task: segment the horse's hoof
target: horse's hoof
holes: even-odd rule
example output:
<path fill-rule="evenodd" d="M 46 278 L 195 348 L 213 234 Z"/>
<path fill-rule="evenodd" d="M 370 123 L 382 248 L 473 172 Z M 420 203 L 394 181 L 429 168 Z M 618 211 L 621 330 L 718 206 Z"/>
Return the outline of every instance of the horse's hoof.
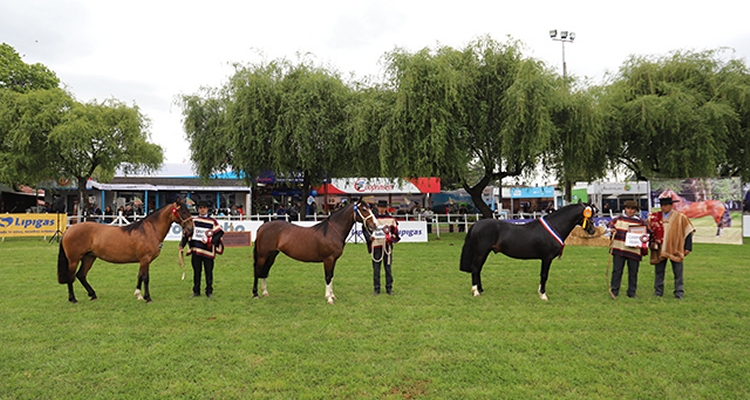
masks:
<path fill-rule="evenodd" d="M 149 298 L 145 300 L 147 301 L 146 302 L 147 304 L 152 302 L 152 300 L 153 299 Z"/>
<path fill-rule="evenodd" d="M 327 301 L 327 303 L 333 305 L 334 303 L 334 298 L 329 298 Z"/>
<path fill-rule="evenodd" d="M 69 302 L 73 304 L 78 303 L 78 302 L 74 297 L 73 299 L 69 299 Z"/>
<path fill-rule="evenodd" d="M 472 293 L 474 297 L 480 297 L 481 293 L 477 286 L 475 285 L 476 286 L 472 286 Z"/>
<path fill-rule="evenodd" d="M 91 297 L 90 300 L 93 301 L 97 300 L 99 299 L 95 296 L 93 297 Z"/>
<path fill-rule="evenodd" d="M 265 297 L 269 297 L 269 293 L 267 292 L 263 292 L 262 296 Z"/>
<path fill-rule="evenodd" d="M 541 293 L 540 295 L 540 299 L 544 301 L 548 301 L 548 297 L 547 297 L 546 293 Z"/>

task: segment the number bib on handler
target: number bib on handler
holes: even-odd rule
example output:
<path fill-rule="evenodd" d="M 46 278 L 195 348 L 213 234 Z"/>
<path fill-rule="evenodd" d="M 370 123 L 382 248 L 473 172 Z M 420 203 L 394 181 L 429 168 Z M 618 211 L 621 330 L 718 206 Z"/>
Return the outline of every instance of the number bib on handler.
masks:
<path fill-rule="evenodd" d="M 209 230 L 210 229 L 195 226 L 193 232 L 192 240 L 203 242 L 205 242 L 207 238 L 207 234 L 206 234 Z"/>
<path fill-rule="evenodd" d="M 625 246 L 630 247 L 636 247 L 638 248 L 643 247 L 644 242 L 644 236 L 646 237 L 646 241 L 648 240 L 648 236 L 646 234 L 646 227 L 631 227 L 626 234 L 625 241 Z"/>

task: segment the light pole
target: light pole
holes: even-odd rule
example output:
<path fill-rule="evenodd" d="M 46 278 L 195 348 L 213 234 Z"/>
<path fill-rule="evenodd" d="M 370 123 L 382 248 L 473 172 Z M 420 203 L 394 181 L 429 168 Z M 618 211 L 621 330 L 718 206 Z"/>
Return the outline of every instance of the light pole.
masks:
<path fill-rule="evenodd" d="M 562 44 L 562 53 L 563 71 L 563 75 L 564 81 L 567 77 L 567 71 L 565 57 L 565 43 L 568 42 L 572 43 L 575 38 L 575 33 L 567 31 L 560 31 L 558 39 L 558 31 L 555 29 L 549 31 L 550 36 L 552 40 L 556 41 L 560 41 Z"/>
<path fill-rule="evenodd" d="M 575 33 L 567 31 L 560 31 L 558 39 L 558 31 L 555 29 L 549 31 L 550 36 L 553 41 L 560 41 L 562 44 L 562 52 L 563 74 L 563 82 L 567 89 L 567 71 L 565 57 L 565 43 L 568 42 L 572 43 L 575 38 Z M 572 194 L 572 180 L 567 177 L 564 180 L 565 188 L 564 199 L 568 204 L 571 202 Z"/>

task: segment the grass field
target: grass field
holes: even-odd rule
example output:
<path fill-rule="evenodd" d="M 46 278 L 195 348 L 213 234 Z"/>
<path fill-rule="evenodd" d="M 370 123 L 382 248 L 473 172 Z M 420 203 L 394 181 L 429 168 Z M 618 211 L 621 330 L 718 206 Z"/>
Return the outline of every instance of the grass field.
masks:
<path fill-rule="evenodd" d="M 252 274 L 250 248 L 230 248 L 217 261 L 214 298 L 191 298 L 191 274 L 182 282 L 176 260 L 177 244 L 169 241 L 151 269 L 152 304 L 134 300 L 137 266 L 97 262 L 88 276 L 100 299 L 91 303 L 79 283 L 75 287 L 80 304 L 68 304 L 66 287 L 56 282 L 57 246 L 38 239 L 9 239 L 0 244 L 2 293 L 0 297 L 0 399 L 66 399 L 70 398 L 211 399 L 256 398 L 283 399 L 558 399 L 750 399 L 750 245 L 697 244 L 685 263 L 686 299 L 652 297 L 653 269 L 646 263 L 641 264 L 639 299 L 621 298 L 613 302 L 607 293 L 605 272 L 609 259 L 604 248 L 566 247 L 563 259 L 553 261 L 548 287 L 549 302 L 540 301 L 536 293 L 540 262 L 513 260 L 501 255 L 490 256 L 483 273 L 484 295 L 478 299 L 470 296 L 470 276 L 457 270 L 463 234 L 454 233 L 426 243 L 400 243 L 394 251 L 395 296 L 372 296 L 370 261 L 363 245 L 348 245 L 335 273 L 336 305 L 325 303 L 322 265 L 298 263 L 280 255 L 269 279 L 270 297 L 257 300 L 251 298 Z M 667 293 L 673 288 L 669 271 Z"/>

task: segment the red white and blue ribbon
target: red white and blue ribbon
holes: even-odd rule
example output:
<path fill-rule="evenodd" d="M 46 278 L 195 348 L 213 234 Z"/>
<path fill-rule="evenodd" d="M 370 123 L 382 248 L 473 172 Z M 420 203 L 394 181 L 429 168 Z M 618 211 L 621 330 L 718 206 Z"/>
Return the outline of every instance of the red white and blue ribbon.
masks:
<path fill-rule="evenodd" d="M 544 228 L 554 237 L 561 246 L 560 254 L 558 255 L 559 259 L 562 255 L 565 246 L 564 241 L 560 236 L 544 218 L 545 217 L 540 217 L 539 220 Z"/>

